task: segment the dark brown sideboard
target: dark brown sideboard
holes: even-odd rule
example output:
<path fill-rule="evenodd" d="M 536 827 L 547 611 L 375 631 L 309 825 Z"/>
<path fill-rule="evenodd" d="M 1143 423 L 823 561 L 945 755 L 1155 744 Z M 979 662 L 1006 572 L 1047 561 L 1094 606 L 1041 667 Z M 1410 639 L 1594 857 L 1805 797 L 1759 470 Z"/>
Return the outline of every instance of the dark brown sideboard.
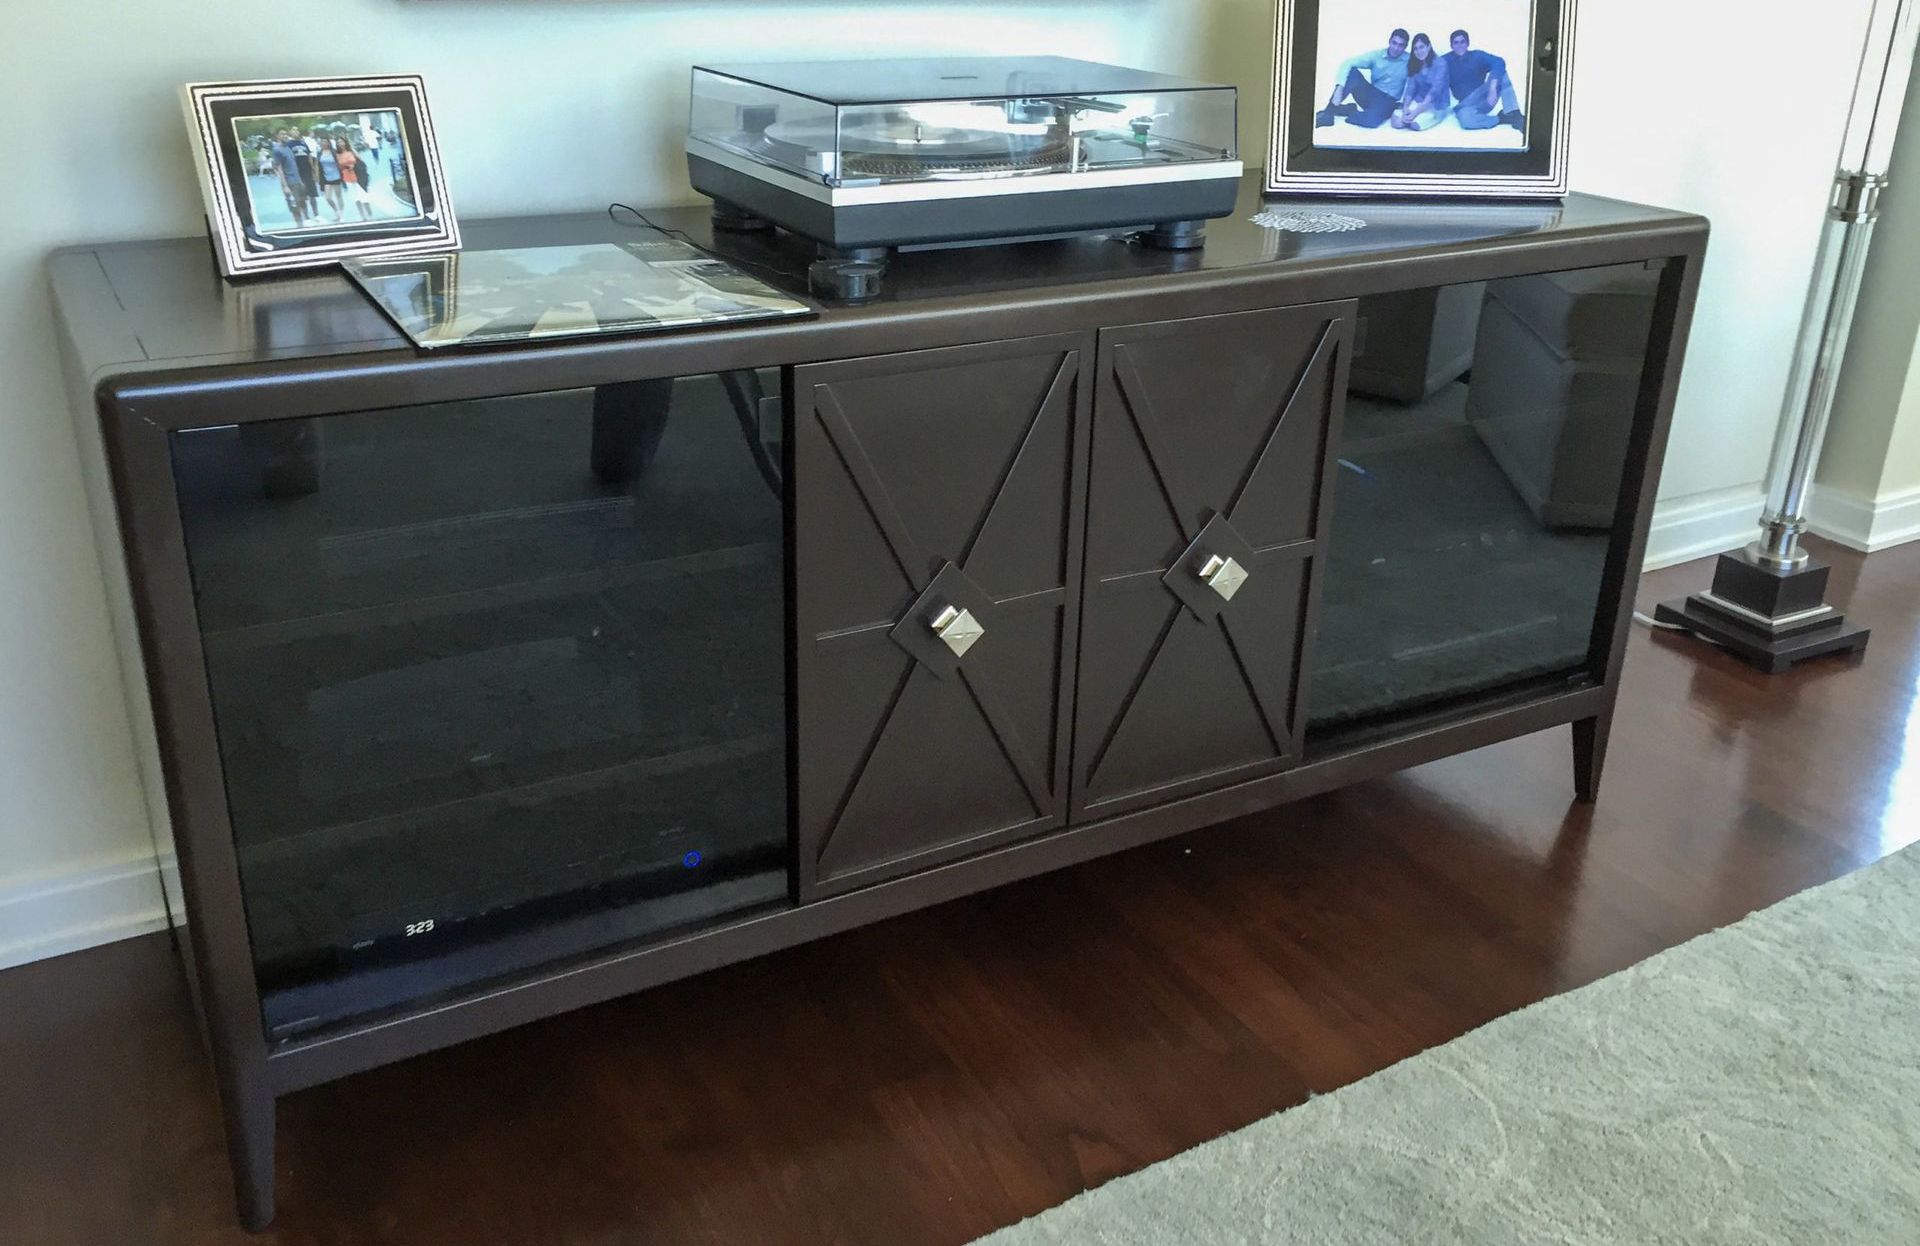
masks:
<path fill-rule="evenodd" d="M 1554 205 L 1342 205 L 1365 229 L 1309 235 L 1262 227 L 1253 186 L 1200 252 L 1161 252 L 1107 237 L 900 255 L 880 301 L 795 323 L 420 355 L 336 273 L 236 285 L 216 278 L 203 240 L 133 242 L 63 250 L 50 261 L 57 316 L 155 815 L 177 845 L 193 993 L 206 1023 L 244 1221 L 259 1227 L 273 1214 L 275 1098 L 352 1072 L 1512 736 L 1570 723 L 1577 796 L 1594 797 L 1708 228 L 1700 218 L 1579 195 Z M 655 218 L 799 291 L 810 255 L 783 237 L 713 237 L 702 211 L 676 208 Z M 638 227 L 588 215 L 478 222 L 474 247 L 621 240 Z"/>

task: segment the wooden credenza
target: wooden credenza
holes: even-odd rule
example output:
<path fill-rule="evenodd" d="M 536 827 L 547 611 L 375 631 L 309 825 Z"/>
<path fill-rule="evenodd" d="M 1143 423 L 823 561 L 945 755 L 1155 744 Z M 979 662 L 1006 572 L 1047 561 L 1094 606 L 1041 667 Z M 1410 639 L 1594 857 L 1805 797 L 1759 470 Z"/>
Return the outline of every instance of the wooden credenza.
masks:
<path fill-rule="evenodd" d="M 1631 606 L 1707 231 L 1699 218 L 1586 197 L 1547 207 L 1351 207 L 1366 230 L 1304 237 L 1258 227 L 1253 192 L 1199 253 L 1160 253 L 1108 238 L 900 255 L 882 301 L 780 325 L 419 355 L 337 274 L 240 285 L 217 281 L 196 241 L 113 244 L 57 253 L 51 279 L 136 720 L 181 864 L 188 968 L 208 1034 L 246 1223 L 272 1217 L 274 1100 L 298 1088 L 1511 736 L 1571 724 L 1577 795 L 1592 799 L 1604 758 Z M 621 240 L 628 228 L 586 215 L 477 223 L 472 247 Z M 667 223 L 802 288 L 806 249 L 784 238 L 713 238 L 689 209 Z"/>

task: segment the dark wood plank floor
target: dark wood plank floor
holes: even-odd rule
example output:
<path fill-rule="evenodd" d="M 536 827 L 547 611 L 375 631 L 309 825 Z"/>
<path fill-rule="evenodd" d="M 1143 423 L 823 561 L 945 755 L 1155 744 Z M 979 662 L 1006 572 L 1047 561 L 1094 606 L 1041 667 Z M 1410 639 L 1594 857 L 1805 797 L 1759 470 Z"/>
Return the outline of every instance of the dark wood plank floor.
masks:
<path fill-rule="evenodd" d="M 1542 997 L 1583 983 L 1920 839 L 1920 544 L 1862 559 L 1836 551 L 1835 596 L 1877 629 L 1864 663 L 1828 662 L 1769 679 L 1685 640 L 1636 630 L 1601 804 L 1572 807 L 1567 732 L 1545 733 L 312 1090 L 284 1102 L 280 1126 L 281 1216 L 258 1240 L 237 1230 L 212 1092 L 165 936 L 132 941 L 0 973 L 0 1242 L 44 1246 L 247 1242 L 586 1245 L 700 1243 L 959 1244 L 1099 1183 L 1374 1071 Z M 1646 602 L 1705 584 L 1699 563 L 1649 577 Z"/>

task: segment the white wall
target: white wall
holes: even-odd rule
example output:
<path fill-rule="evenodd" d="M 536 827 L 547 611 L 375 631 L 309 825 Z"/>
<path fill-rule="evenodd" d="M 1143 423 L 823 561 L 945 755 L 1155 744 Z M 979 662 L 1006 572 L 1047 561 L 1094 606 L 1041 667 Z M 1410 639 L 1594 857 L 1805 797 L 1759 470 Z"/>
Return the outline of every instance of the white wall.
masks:
<path fill-rule="evenodd" d="M 8 7 L 0 56 L 0 113 L 10 120 L 7 170 L 0 178 L 0 965 L 145 927 L 159 908 L 143 863 L 149 839 L 45 304 L 42 266 L 46 250 L 70 241 L 194 232 L 200 213 L 174 91 L 183 80 L 414 69 L 428 78 L 456 206 L 466 215 L 690 199 L 676 151 L 691 60 L 935 52 L 1057 52 L 1227 78 L 1243 88 L 1243 142 L 1263 149 L 1272 8 L 1262 0 L 1106 0 L 1105 4 L 985 3 L 814 4 L 803 0 L 333 0 L 320 7 L 277 0 L 31 0 Z M 1577 188 L 1705 212 L 1716 226 L 1656 525 L 1655 557 L 1732 547 L 1748 534 L 1865 16 L 1866 0 L 1829 0 L 1811 21 L 1802 6 L 1767 0 L 1729 9 L 1703 0 L 1588 0 L 1582 16 L 1573 179 Z M 1756 67 L 1755 45 L 1791 44 L 1791 84 L 1776 89 Z M 1768 101 L 1760 118 L 1711 115 L 1754 97 Z"/>
<path fill-rule="evenodd" d="M 1579 189 L 1697 211 L 1711 218 L 1714 229 L 1660 495 L 1675 501 L 1750 486 L 1757 495 L 1766 467 L 1864 37 L 1868 0 L 1826 0 L 1814 21 L 1805 3 L 1759 0 L 1736 8 L 1693 0 L 1591 0 L 1583 6 L 1579 36 L 1572 182 Z M 1745 87 L 1722 88 L 1710 66 L 1719 63 L 1735 72 L 1748 54 L 1779 41 L 1790 44 L 1791 81 L 1758 117 L 1734 114 Z"/>
<path fill-rule="evenodd" d="M 1891 185 L 1885 193 L 1822 458 L 1808 516 L 1813 530 L 1857 549 L 1870 550 L 1920 538 L 1920 355 L 1920 285 L 1913 279 L 1920 270 L 1920 74 L 1911 80 L 1890 171 Z"/>
<path fill-rule="evenodd" d="M 1896 497 L 1909 507 L 1920 501 L 1920 352 L 1907 372 L 1907 381 L 1889 440 L 1888 451 L 1877 500 L 1883 511 Z M 1900 530 L 1904 539 L 1920 539 L 1920 523 L 1914 528 Z"/>

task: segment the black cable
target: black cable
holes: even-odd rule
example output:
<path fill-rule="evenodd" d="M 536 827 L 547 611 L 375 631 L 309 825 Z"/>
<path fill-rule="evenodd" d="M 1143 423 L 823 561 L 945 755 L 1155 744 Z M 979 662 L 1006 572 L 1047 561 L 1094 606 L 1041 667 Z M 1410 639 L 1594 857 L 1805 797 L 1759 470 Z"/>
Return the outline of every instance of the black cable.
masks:
<path fill-rule="evenodd" d="M 610 220 L 617 224 L 622 223 L 615 211 L 623 211 L 629 213 L 645 226 L 665 235 L 674 237 L 702 252 L 728 263 L 743 265 L 789 279 L 805 276 L 785 267 L 733 255 L 723 255 L 704 245 L 685 231 L 660 225 L 638 209 L 622 202 L 615 201 L 608 204 L 607 211 Z"/>
<path fill-rule="evenodd" d="M 638 209 L 622 202 L 615 201 L 608 204 L 607 211 L 610 220 L 616 224 L 620 222 L 615 210 L 624 211 L 635 217 L 644 225 L 661 233 L 676 236 L 691 245 L 700 246 L 691 236 L 680 230 L 661 226 Z"/>

